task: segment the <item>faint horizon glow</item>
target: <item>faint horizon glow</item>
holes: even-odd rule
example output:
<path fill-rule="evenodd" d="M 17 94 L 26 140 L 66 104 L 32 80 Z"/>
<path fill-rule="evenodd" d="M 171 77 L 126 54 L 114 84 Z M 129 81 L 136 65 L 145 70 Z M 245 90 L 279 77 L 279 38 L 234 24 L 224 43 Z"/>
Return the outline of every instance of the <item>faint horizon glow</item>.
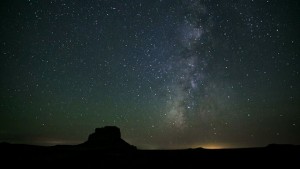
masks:
<path fill-rule="evenodd" d="M 200 146 L 205 149 L 222 149 L 229 148 L 229 147 L 219 144 L 208 144 Z"/>
<path fill-rule="evenodd" d="M 191 148 L 197 148 L 212 149 L 223 149 L 238 148 L 246 148 L 238 145 L 233 145 L 226 143 L 198 143 L 200 144 L 191 145 Z"/>
<path fill-rule="evenodd" d="M 40 137 L 42 138 L 37 138 L 34 140 L 30 142 L 34 144 L 35 145 L 43 146 L 47 146 L 64 145 L 76 145 L 84 142 L 86 140 L 70 140 L 55 138 L 50 138 Z"/>

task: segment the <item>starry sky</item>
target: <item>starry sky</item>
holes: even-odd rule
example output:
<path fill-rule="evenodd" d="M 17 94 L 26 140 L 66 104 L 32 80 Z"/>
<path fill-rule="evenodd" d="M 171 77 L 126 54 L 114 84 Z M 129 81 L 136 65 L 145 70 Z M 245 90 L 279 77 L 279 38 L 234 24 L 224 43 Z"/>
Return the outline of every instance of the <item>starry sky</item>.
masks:
<path fill-rule="evenodd" d="M 43 0 L 0 0 L 0 49 L 0 141 L 41 145 L 76 144 L 85 141 L 94 128 L 112 125 L 120 127 L 123 139 L 139 148 L 146 149 L 170 149 L 194 147 L 219 148 L 264 146 L 271 143 L 288 144 L 300 144 L 300 78 L 299 71 L 300 37 L 299 32 L 300 28 L 299 1 L 295 0 L 175 0 Z"/>

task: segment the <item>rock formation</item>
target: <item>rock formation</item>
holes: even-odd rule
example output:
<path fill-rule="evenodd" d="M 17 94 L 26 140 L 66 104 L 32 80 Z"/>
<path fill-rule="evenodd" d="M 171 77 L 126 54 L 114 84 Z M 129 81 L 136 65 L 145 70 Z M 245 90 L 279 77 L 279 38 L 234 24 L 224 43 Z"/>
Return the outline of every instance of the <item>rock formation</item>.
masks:
<path fill-rule="evenodd" d="M 137 148 L 136 147 L 129 144 L 121 138 L 121 133 L 119 128 L 115 126 L 105 126 L 107 127 L 100 128 L 96 128 L 94 133 L 90 134 L 87 141 L 81 144 L 80 146 L 83 146 L 93 148 L 109 150 L 134 150 Z"/>

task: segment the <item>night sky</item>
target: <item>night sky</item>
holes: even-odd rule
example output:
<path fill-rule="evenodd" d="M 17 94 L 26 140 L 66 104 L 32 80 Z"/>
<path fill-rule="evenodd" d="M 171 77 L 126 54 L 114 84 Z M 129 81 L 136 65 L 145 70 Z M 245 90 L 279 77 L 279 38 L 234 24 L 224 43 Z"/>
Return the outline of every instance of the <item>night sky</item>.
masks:
<path fill-rule="evenodd" d="M 277 0 L 148 0 L 29 0 L 0 0 L 0 49 L 0 141 L 42 145 L 77 144 L 85 141 L 94 128 L 110 125 L 118 126 L 121 130 L 122 138 L 131 144 L 143 149 L 169 149 L 193 147 L 219 148 L 265 146 L 270 143 L 287 144 L 300 144 L 300 55 L 300 1 L 293 1 Z"/>

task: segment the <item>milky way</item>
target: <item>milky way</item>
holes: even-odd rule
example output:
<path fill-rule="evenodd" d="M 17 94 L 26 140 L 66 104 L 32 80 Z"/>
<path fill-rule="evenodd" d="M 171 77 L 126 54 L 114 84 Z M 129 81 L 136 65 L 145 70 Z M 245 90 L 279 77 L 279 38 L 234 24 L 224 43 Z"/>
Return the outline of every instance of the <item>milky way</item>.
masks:
<path fill-rule="evenodd" d="M 168 88 L 169 96 L 167 107 L 166 121 L 175 127 L 182 129 L 186 128 L 188 126 L 189 118 L 195 118 L 195 116 L 199 116 L 201 120 L 208 121 L 207 117 L 210 117 L 215 112 L 213 103 L 218 97 L 211 94 L 215 90 L 216 86 L 212 87 L 210 86 L 212 82 L 207 68 L 210 61 L 214 56 L 211 53 L 213 40 L 210 32 L 210 28 L 213 24 L 207 12 L 206 7 L 199 2 L 195 2 L 187 5 L 188 13 L 182 19 L 182 24 L 179 24 L 177 31 L 179 44 L 181 51 L 174 58 L 171 63 L 172 70 L 175 74 L 170 82 L 171 89 Z M 225 92 L 221 92 L 220 96 Z M 201 20 L 203 22 L 197 22 Z"/>
<path fill-rule="evenodd" d="M 184 1 L 162 0 L 99 1 L 53 0 L 46 1 L 30 0 L 20 2 L 3 0 L 0 6 L 1 36 L 0 71 L 1 75 L 0 88 L 0 141 L 46 145 L 61 144 L 75 144 L 83 142 L 96 127 L 115 125 L 121 128 L 122 136 L 128 142 L 142 148 L 182 148 L 203 146 L 212 147 L 229 147 L 262 146 L 272 143 L 299 144 L 300 104 L 299 79 L 299 1 L 269 1 L 265 0 L 235 1 L 190 0 Z"/>

